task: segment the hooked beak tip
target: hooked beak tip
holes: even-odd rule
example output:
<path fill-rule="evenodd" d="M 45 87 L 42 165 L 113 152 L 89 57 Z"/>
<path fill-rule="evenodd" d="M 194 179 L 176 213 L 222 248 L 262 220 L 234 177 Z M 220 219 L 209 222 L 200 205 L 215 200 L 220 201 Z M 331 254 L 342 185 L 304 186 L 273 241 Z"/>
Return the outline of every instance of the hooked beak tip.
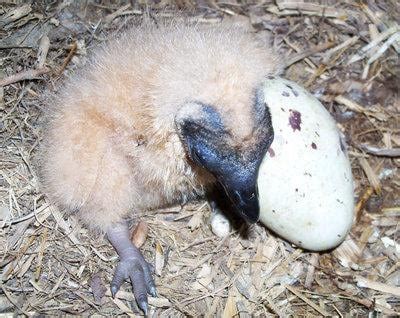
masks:
<path fill-rule="evenodd" d="M 229 193 L 226 191 L 233 205 L 241 217 L 250 224 L 254 224 L 258 221 L 260 212 L 258 196 L 256 188 L 252 191 L 233 191 L 233 193 Z"/>

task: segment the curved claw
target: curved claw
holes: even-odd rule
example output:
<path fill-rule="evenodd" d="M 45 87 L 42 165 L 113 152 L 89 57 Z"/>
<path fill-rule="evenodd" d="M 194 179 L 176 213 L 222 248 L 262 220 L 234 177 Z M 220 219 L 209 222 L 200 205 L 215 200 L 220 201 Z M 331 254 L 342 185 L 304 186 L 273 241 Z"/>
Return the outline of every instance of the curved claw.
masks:
<path fill-rule="evenodd" d="M 146 299 L 146 301 L 142 300 L 144 301 L 138 301 L 138 305 L 141 310 L 143 311 L 145 316 L 147 316 L 148 312 L 148 303 Z"/>
<path fill-rule="evenodd" d="M 151 286 L 149 289 L 149 294 L 154 297 L 158 297 L 158 294 L 155 286 Z"/>
<path fill-rule="evenodd" d="M 111 284 L 111 289 L 112 297 L 115 298 L 115 296 L 125 280 L 126 280 L 128 276 L 127 276 L 129 269 L 129 264 L 123 261 L 122 261 L 117 265 Z"/>
<path fill-rule="evenodd" d="M 148 310 L 148 304 L 147 293 L 148 293 L 156 298 L 157 294 L 153 278 L 152 278 L 150 269 L 147 263 L 141 255 L 139 256 L 136 255 L 129 258 L 121 259 L 115 271 L 114 276 L 111 283 L 111 291 L 113 298 L 120 288 L 123 282 L 129 278 L 131 282 L 135 298 L 140 308 L 145 312 Z"/>
<path fill-rule="evenodd" d="M 117 292 L 118 292 L 119 288 L 118 286 L 114 285 L 111 284 L 111 291 L 112 297 L 114 300 Z"/>

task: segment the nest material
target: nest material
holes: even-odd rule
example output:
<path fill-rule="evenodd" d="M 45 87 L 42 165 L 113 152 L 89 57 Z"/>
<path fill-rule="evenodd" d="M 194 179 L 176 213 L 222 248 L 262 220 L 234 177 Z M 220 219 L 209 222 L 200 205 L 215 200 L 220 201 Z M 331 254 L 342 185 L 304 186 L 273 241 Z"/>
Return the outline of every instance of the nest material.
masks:
<path fill-rule="evenodd" d="M 145 14 L 173 17 L 177 9 L 189 13 L 189 18 L 205 23 L 214 23 L 222 19 L 229 19 L 252 28 L 286 58 L 285 76 L 305 86 L 321 100 L 335 118 L 350 147 L 349 152 L 355 180 L 356 221 L 346 241 L 335 250 L 324 253 L 310 253 L 296 248 L 259 225 L 252 226 L 245 234 L 238 231 L 221 240 L 211 233 L 209 226 L 209 207 L 204 201 L 140 215 L 142 222 L 133 239 L 141 245 L 146 258 L 154 262 L 159 298 L 150 298 L 151 316 L 290 316 L 365 316 L 372 313 L 399 315 L 400 282 L 398 233 L 400 210 L 400 97 L 400 9 L 395 0 L 370 0 L 366 4 L 350 1 L 254 1 L 172 0 L 137 2 L 103 0 L 75 2 L 41 2 L 5 1 L 0 9 L 0 193 L 0 313 L 14 313 L 28 315 L 98 314 L 105 315 L 140 315 L 127 283 L 113 300 L 108 287 L 117 256 L 104 237 L 94 235 L 80 226 L 73 217 L 67 218 L 46 200 L 40 191 L 34 165 L 34 155 L 40 141 L 42 112 L 40 97 L 45 90 L 56 90 L 64 78 L 85 63 L 87 52 L 106 39 L 109 32 L 117 32 Z"/>

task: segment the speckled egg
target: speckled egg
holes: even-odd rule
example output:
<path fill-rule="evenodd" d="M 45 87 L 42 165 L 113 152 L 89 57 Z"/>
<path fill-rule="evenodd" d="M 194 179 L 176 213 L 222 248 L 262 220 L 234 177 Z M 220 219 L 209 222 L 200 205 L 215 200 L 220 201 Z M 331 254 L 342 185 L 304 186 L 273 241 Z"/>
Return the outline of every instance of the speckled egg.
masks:
<path fill-rule="evenodd" d="M 275 77 L 270 77 L 265 81 L 264 92 L 266 106 L 270 109 L 275 135 L 274 140 L 260 167 L 258 181 L 260 208 L 260 221 L 269 228 L 285 239 L 305 249 L 319 251 L 333 248 L 342 242 L 348 233 L 352 224 L 354 204 L 353 183 L 350 163 L 346 153 L 346 149 L 334 120 L 329 113 L 318 100 L 303 88 L 291 81 Z"/>

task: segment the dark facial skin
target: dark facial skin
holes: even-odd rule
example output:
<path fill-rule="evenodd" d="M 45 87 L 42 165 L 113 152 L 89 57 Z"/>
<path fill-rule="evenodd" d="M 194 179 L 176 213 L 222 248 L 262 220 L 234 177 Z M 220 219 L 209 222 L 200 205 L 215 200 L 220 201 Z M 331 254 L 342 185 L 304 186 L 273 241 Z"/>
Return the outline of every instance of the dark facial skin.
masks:
<path fill-rule="evenodd" d="M 189 118 L 178 123 L 181 139 L 192 161 L 212 174 L 220 184 L 238 214 L 249 223 L 257 223 L 259 216 L 259 207 L 257 183 L 258 171 L 262 160 L 273 139 L 273 131 L 269 111 L 260 93 L 256 91 L 254 101 L 254 124 L 253 133 L 250 139 L 243 142 L 239 145 L 235 145 L 232 134 L 225 126 L 220 116 L 213 106 L 195 102 L 201 106 L 202 114 L 199 118 Z"/>

